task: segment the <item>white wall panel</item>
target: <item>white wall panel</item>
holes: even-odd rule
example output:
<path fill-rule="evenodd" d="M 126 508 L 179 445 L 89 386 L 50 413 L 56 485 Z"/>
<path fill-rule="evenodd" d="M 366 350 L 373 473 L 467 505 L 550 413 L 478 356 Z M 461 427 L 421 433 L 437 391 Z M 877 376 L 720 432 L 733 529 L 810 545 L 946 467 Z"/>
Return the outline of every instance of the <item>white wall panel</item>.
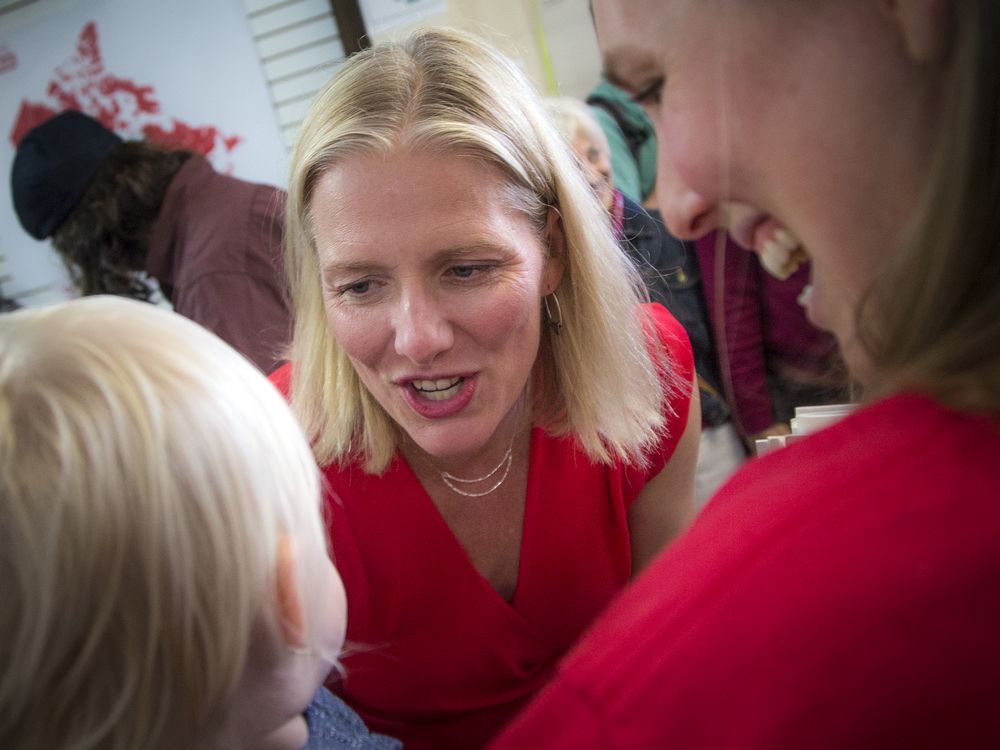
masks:
<path fill-rule="evenodd" d="M 280 32 L 270 34 L 259 38 L 257 44 L 260 55 L 265 61 L 279 55 L 306 47 L 325 43 L 331 40 L 339 40 L 339 34 L 334 20 L 331 15 L 317 19 L 311 23 L 292 27 Z"/>
<path fill-rule="evenodd" d="M 297 0 L 293 2 L 286 2 L 274 3 L 269 7 L 259 10 L 248 15 L 253 33 L 258 36 L 274 33 L 297 26 L 306 24 L 332 14 L 328 0 Z"/>
<path fill-rule="evenodd" d="M 291 148 L 299 126 L 312 99 L 332 75 L 344 57 L 344 51 L 330 5 L 329 0 L 243 0 L 278 121 L 286 147 Z"/>

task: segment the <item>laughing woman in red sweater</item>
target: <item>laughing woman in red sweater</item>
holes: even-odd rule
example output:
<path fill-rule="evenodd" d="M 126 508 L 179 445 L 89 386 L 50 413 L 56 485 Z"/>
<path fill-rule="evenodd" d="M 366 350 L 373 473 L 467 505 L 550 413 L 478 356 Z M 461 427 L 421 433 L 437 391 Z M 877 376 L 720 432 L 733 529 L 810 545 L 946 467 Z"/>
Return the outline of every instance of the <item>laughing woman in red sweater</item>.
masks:
<path fill-rule="evenodd" d="M 1000 369 L 1000 14 L 995 0 L 593 0 L 595 24 L 607 72 L 647 106 L 661 137 L 659 203 L 673 233 L 691 240 L 722 226 L 747 250 L 767 253 L 784 247 L 783 265 L 811 258 L 813 291 L 806 308 L 812 322 L 834 333 L 853 373 L 868 387 L 868 403 L 842 422 L 745 467 L 711 502 L 699 518 L 602 617 L 539 699 L 496 748 L 771 748 L 1000 747 Z"/>

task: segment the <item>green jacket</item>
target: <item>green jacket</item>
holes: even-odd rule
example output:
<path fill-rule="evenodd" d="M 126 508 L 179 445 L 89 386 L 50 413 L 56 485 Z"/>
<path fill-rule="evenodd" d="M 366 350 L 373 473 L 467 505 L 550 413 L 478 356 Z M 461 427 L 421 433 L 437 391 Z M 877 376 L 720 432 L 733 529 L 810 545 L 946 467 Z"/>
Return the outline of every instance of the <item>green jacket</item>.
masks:
<path fill-rule="evenodd" d="M 606 135 L 610 148 L 614 185 L 635 202 L 642 204 L 654 191 L 656 179 L 657 161 L 657 148 L 654 127 L 641 106 L 632 101 L 628 94 L 606 80 L 602 80 L 591 92 L 587 100 Z"/>

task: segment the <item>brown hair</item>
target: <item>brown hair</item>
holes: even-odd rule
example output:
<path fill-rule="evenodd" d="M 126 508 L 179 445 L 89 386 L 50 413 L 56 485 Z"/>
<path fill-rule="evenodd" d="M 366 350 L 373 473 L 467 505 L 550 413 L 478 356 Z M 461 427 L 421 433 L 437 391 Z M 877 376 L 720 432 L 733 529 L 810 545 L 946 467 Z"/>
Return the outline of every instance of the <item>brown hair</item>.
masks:
<path fill-rule="evenodd" d="M 169 184 L 191 152 L 168 149 L 141 141 L 126 141 L 115 148 L 101 166 L 76 207 L 53 235 L 53 244 L 63 260 L 73 281 L 84 295 L 107 293 L 148 301 L 154 290 L 139 274 L 144 268 L 150 233 Z"/>
<path fill-rule="evenodd" d="M 877 393 L 911 387 L 928 391 L 952 407 L 1000 414 L 1000 47 L 1000 6 L 993 0 L 960 0 L 953 5 L 948 92 L 941 123 L 938 149 L 931 166 L 928 186 L 910 232 L 900 248 L 893 254 L 862 305 L 859 330 L 874 367 L 873 379 Z"/>

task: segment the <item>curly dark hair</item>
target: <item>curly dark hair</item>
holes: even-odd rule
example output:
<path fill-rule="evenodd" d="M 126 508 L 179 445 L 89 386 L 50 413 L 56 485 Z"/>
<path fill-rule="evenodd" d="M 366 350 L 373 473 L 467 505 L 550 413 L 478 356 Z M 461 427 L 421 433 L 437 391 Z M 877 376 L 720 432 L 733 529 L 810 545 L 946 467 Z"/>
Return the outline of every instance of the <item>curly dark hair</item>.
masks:
<path fill-rule="evenodd" d="M 192 154 L 187 151 L 169 149 L 141 141 L 126 141 L 117 146 L 102 164 L 77 205 L 52 237 L 52 242 L 68 269 L 72 280 L 84 295 L 111 294 L 149 301 L 154 289 L 140 274 L 144 269 L 150 234 L 169 184 L 182 165 Z"/>

